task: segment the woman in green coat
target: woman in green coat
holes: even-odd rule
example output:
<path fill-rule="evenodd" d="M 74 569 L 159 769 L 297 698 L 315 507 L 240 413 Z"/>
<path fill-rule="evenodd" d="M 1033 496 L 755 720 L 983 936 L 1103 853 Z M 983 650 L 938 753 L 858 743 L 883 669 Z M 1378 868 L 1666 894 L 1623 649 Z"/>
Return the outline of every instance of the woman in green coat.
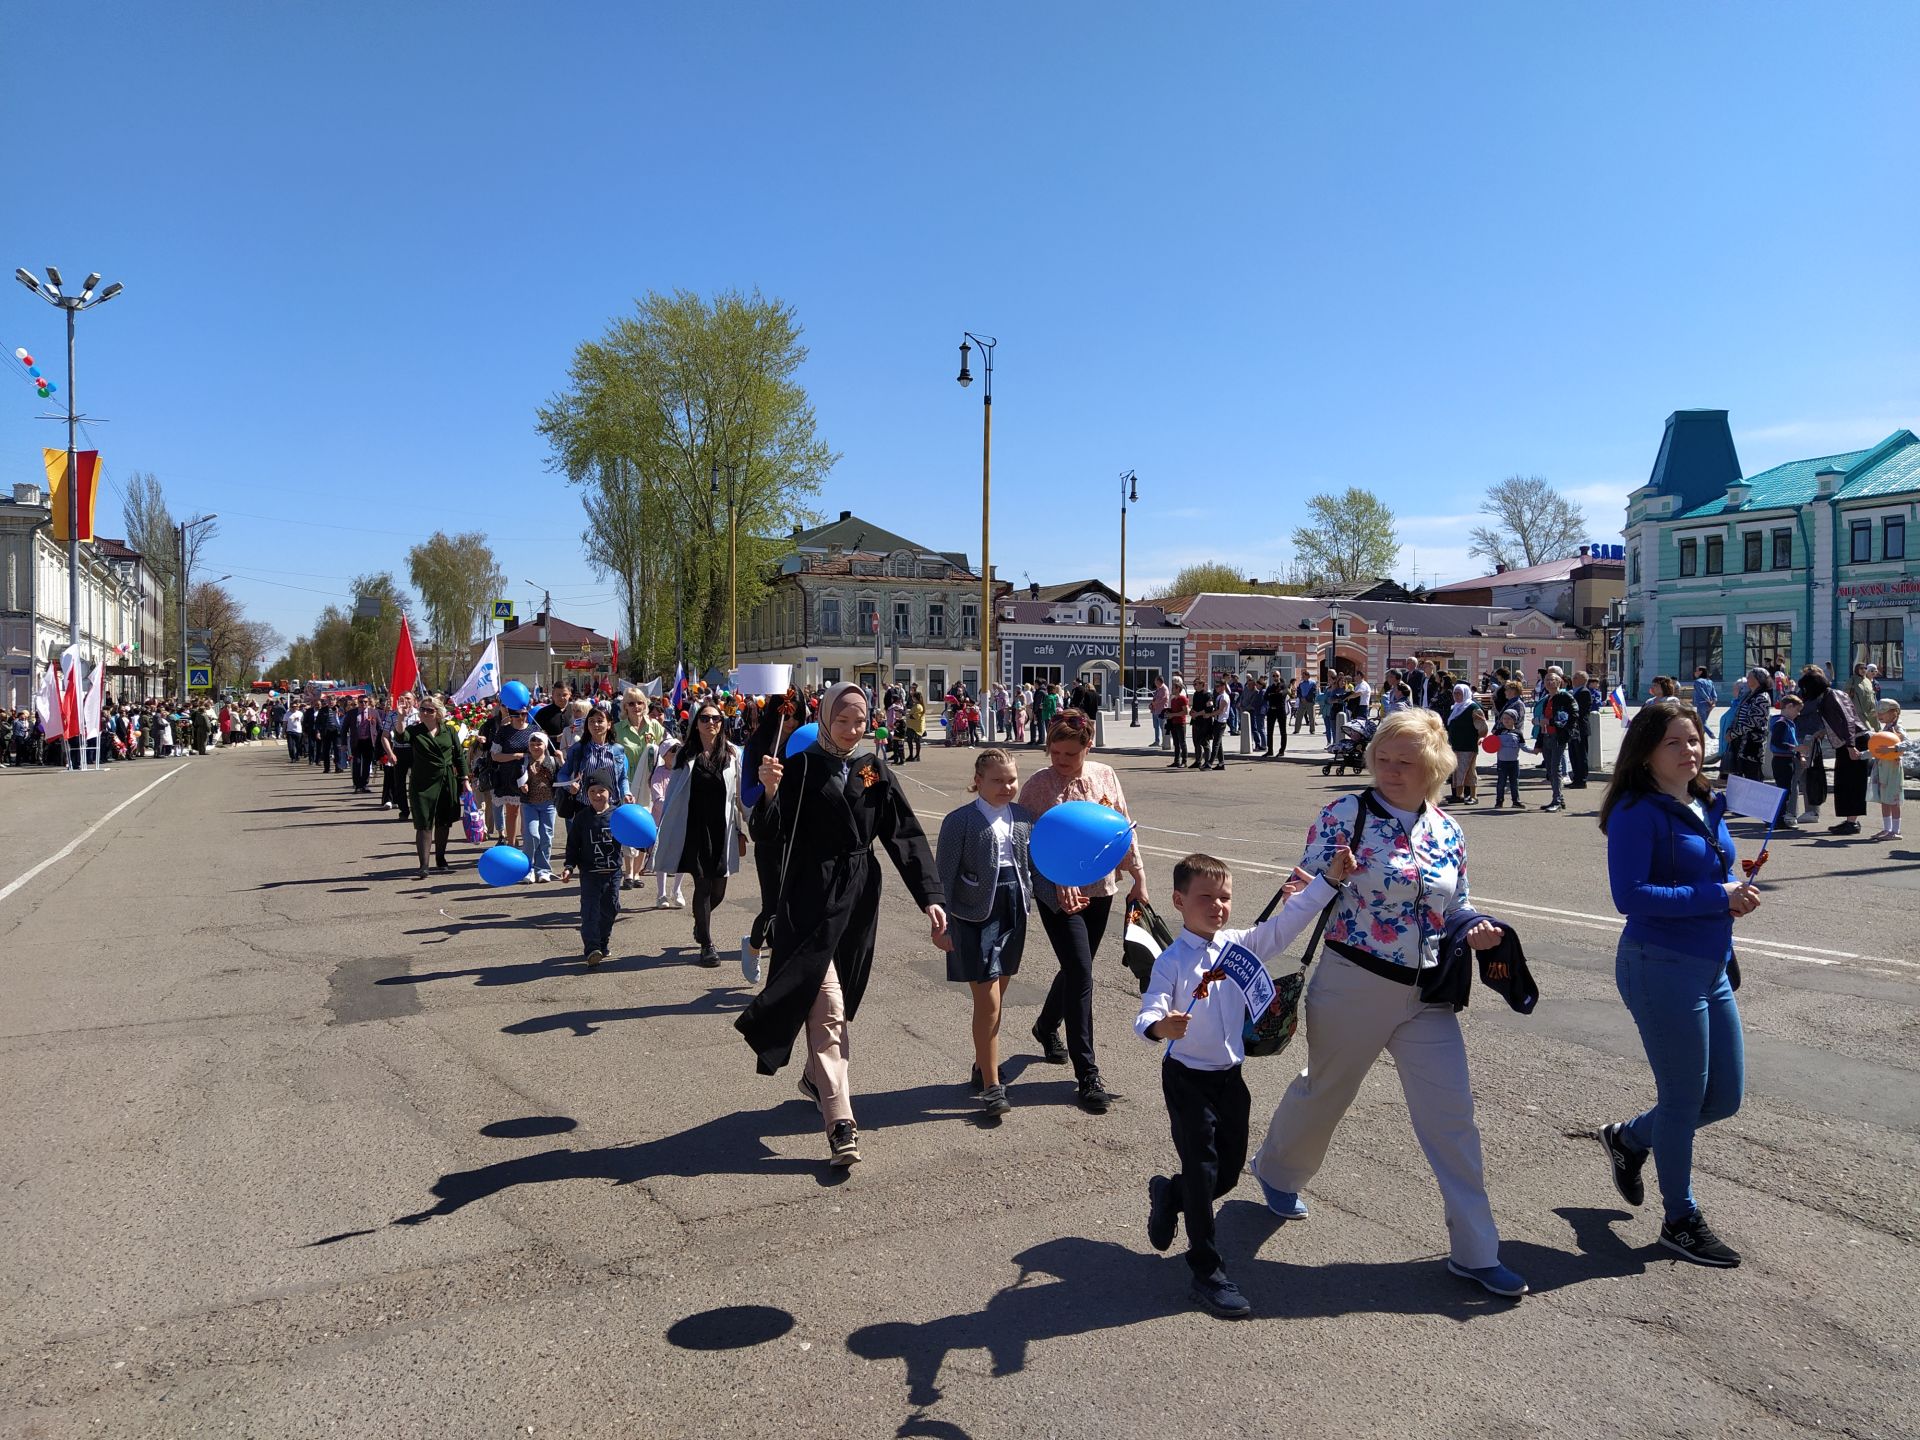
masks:
<path fill-rule="evenodd" d="M 407 729 L 412 756 L 409 777 L 410 800 L 419 863 L 416 878 L 427 878 L 429 828 L 433 835 L 436 870 L 450 870 L 446 855 L 449 833 L 460 812 L 460 796 L 471 791 L 462 741 L 455 727 L 443 723 L 444 708 L 438 697 L 428 696 L 418 706 L 418 720 Z"/>

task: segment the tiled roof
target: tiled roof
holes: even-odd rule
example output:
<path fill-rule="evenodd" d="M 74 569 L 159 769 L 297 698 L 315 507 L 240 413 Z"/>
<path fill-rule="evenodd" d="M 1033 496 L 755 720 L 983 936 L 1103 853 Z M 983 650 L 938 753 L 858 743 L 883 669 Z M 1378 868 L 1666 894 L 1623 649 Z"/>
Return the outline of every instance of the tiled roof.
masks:
<path fill-rule="evenodd" d="M 1302 620 L 1319 624 L 1328 616 L 1327 602 L 1312 597 L 1205 593 L 1195 597 L 1179 619 L 1188 630 L 1218 633 L 1288 633 L 1302 629 Z M 1340 601 L 1338 606 L 1340 614 L 1359 617 L 1371 628 L 1390 621 L 1400 633 L 1431 635 L 1466 636 L 1477 629 L 1493 634 L 1502 632 L 1494 617 L 1525 613 L 1477 606 L 1375 601 Z"/>
<path fill-rule="evenodd" d="M 1886 450 L 1880 456 L 1849 477 L 1838 493 L 1841 499 L 1863 498 L 1920 490 L 1920 441 L 1909 431 L 1904 430 L 1889 438 L 1896 444 L 1876 448 Z"/>
<path fill-rule="evenodd" d="M 1742 480 L 1742 484 L 1751 487 L 1745 501 L 1734 509 L 1755 510 L 1787 507 L 1808 503 L 1817 498 L 1816 475 L 1823 469 L 1847 470 L 1871 452 L 1863 450 L 1788 462 Z M 1701 518 L 1726 513 L 1730 508 L 1724 494 L 1686 512 L 1678 518 Z"/>
<path fill-rule="evenodd" d="M 1431 593 L 1439 597 L 1455 591 L 1488 589 L 1498 586 L 1540 584 L 1568 580 L 1575 569 L 1591 564 L 1611 564 L 1625 566 L 1623 561 L 1597 561 L 1593 557 L 1576 555 L 1531 566 L 1515 568 L 1434 588 Z"/>

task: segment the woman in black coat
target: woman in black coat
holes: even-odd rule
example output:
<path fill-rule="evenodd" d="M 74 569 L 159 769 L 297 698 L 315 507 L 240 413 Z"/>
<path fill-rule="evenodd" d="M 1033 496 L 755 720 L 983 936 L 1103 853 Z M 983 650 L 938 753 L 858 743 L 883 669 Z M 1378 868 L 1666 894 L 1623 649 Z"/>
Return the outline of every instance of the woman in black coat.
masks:
<path fill-rule="evenodd" d="M 860 1159 L 848 1084 L 850 1026 L 866 989 L 874 950 L 882 878 L 870 848 L 876 838 L 891 857 L 916 904 L 928 915 L 935 940 L 945 933 L 944 899 L 927 839 L 895 777 L 879 754 L 852 756 L 868 725 L 867 700 L 857 685 L 849 682 L 829 688 L 820 705 L 820 740 L 787 764 L 770 754 L 760 762 L 759 776 L 767 791 L 767 832 L 781 855 L 779 894 L 772 931 L 773 950 L 766 986 L 734 1023 L 755 1054 L 758 1073 L 774 1074 L 790 1061 L 795 1040 L 805 1033 L 808 1059 L 798 1087 L 821 1110 L 833 1166 L 844 1167 Z"/>
<path fill-rule="evenodd" d="M 1864 752 L 1869 727 L 1856 715 L 1848 693 L 1833 687 L 1822 670 L 1811 666 L 1800 677 L 1799 692 L 1805 706 L 1800 728 L 1801 740 L 1823 735 L 1834 750 L 1832 793 L 1839 823 L 1829 827 L 1828 834 L 1855 835 L 1861 832 L 1860 819 L 1867 811 L 1867 784 L 1873 764 Z"/>

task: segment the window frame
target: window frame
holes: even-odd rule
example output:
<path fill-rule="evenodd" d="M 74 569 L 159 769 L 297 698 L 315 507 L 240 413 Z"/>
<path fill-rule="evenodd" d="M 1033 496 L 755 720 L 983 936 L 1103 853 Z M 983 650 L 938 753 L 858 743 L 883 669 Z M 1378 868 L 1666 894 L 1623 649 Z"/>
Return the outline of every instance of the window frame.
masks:
<path fill-rule="evenodd" d="M 1905 517 L 1898 515 L 1882 516 L 1882 561 L 1906 560 L 1905 535 Z"/>
<path fill-rule="evenodd" d="M 1678 578 L 1695 578 L 1699 573 L 1700 545 L 1697 537 L 1683 537 L 1677 541 L 1678 568 Z"/>
<path fill-rule="evenodd" d="M 1721 535 L 1710 535 L 1705 538 L 1703 561 L 1703 573 L 1710 576 L 1725 574 L 1725 537 Z"/>
<path fill-rule="evenodd" d="M 945 602 L 929 601 L 927 608 L 927 632 L 930 639 L 946 639 Z"/>
<path fill-rule="evenodd" d="M 1700 665 L 1706 665 L 1710 678 L 1720 682 L 1724 677 L 1724 649 L 1725 627 L 1721 625 L 1681 626 L 1676 633 L 1677 656 L 1677 674 L 1683 681 L 1691 679 Z M 1712 637 L 1703 641 L 1702 636 Z"/>
<path fill-rule="evenodd" d="M 891 604 L 890 636 L 897 638 L 906 638 L 912 635 L 912 605 L 910 600 L 894 599 Z"/>
<path fill-rule="evenodd" d="M 980 615 L 978 602 L 962 602 L 960 614 L 961 633 L 958 638 L 977 640 L 980 636 Z"/>
<path fill-rule="evenodd" d="M 821 596 L 820 605 L 819 632 L 822 636 L 839 637 L 842 633 L 842 621 L 841 598 L 837 596 Z"/>
<path fill-rule="evenodd" d="M 1904 616 L 1894 615 L 1853 616 L 1850 630 L 1851 663 L 1871 662 L 1879 667 L 1882 681 L 1890 683 L 1904 682 Z"/>
<path fill-rule="evenodd" d="M 1873 556 L 1872 552 L 1873 528 L 1871 519 L 1855 519 L 1850 522 L 1850 536 L 1849 563 L 1855 564 L 1872 563 Z"/>
<path fill-rule="evenodd" d="M 1792 527 L 1775 527 L 1771 532 L 1771 568 L 1789 570 L 1793 569 L 1792 548 Z"/>
<path fill-rule="evenodd" d="M 1758 530 L 1742 531 L 1743 571 L 1749 573 L 1760 572 L 1766 568 L 1766 544 L 1763 532 Z"/>
<path fill-rule="evenodd" d="M 1745 663 L 1743 673 L 1764 665 L 1769 666 L 1776 657 L 1785 660 L 1789 667 L 1793 664 L 1793 626 L 1791 622 L 1763 621 L 1744 623 L 1742 627 L 1743 654 Z M 1756 636 L 1764 637 L 1756 641 Z"/>

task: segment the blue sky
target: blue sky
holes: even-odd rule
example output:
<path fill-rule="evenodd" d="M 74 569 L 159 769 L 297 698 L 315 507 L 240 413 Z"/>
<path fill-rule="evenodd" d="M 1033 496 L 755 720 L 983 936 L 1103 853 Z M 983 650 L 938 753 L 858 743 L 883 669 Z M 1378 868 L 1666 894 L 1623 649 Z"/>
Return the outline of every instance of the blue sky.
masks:
<path fill-rule="evenodd" d="M 65 6 L 41 38 L 89 57 L 79 82 L 14 36 L 0 54 L 14 140 L 0 215 L 0 261 L 123 280 L 125 296 L 83 318 L 78 392 L 111 475 L 156 471 L 177 512 L 220 511 L 211 560 L 254 613 L 291 637 L 360 570 L 403 567 L 406 547 L 433 528 L 489 530 L 525 613 L 530 582 L 551 588 L 563 616 L 610 625 L 612 594 L 580 561 L 578 495 L 547 471 L 532 412 L 562 381 L 571 350 L 647 289 L 756 287 L 798 308 L 821 433 L 843 456 L 821 498 L 938 547 L 979 552 L 979 393 L 953 384 L 961 329 L 997 334 L 994 558 L 1004 579 L 1116 577 L 1118 472 L 1141 474 L 1127 567 L 1135 594 L 1198 558 L 1280 570 L 1303 497 L 1326 487 L 1371 486 L 1401 514 L 1401 578 L 1467 577 L 1466 534 L 1485 487 L 1512 472 L 1544 474 L 1585 502 L 1597 539 L 1618 532 L 1621 497 L 1645 477 L 1670 409 L 1728 407 L 1746 468 L 1866 444 L 1920 420 L 1918 5 L 559 5 L 333 3 L 326 6 Z M 0 387 L 0 448 L 16 480 L 37 476 L 37 447 L 61 438 L 23 379 Z M 8 285 L 0 341 L 59 361 L 58 315 Z"/>

